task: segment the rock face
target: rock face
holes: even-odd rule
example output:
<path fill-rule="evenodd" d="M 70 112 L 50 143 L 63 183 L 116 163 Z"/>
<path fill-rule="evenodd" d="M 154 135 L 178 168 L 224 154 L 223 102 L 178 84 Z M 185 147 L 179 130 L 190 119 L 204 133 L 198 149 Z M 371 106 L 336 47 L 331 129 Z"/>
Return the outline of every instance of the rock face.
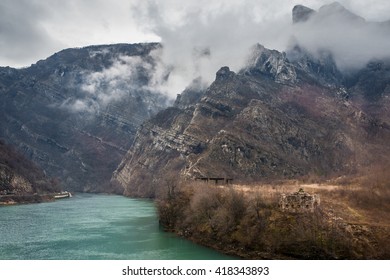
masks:
<path fill-rule="evenodd" d="M 292 15 L 293 19 L 293 23 L 305 22 L 306 21 L 310 18 L 311 15 L 315 13 L 315 11 L 307 7 L 301 5 L 297 5 L 293 7 Z"/>
<path fill-rule="evenodd" d="M 194 179 L 198 177 L 209 177 L 232 178 L 236 181 L 243 181 L 294 178 L 305 175 L 328 176 L 358 172 L 364 166 L 388 163 L 390 150 L 389 73 L 389 61 L 384 60 L 370 63 L 361 70 L 347 73 L 339 71 L 330 52 L 324 50 L 320 55 L 315 57 L 296 44 L 285 53 L 267 49 L 260 45 L 255 46 L 246 66 L 236 74 L 227 67 L 222 67 L 216 74 L 216 79 L 206 90 L 198 91 L 190 88 L 180 95 L 173 106 L 161 112 L 143 124 L 138 131 L 134 143 L 112 177 L 112 184 L 125 188 L 125 195 L 153 196 L 158 189 L 172 178 Z M 295 21 L 304 20 L 314 12 L 299 6 L 295 11 Z M 336 3 L 323 9 L 334 10 L 338 13 L 350 15 Z"/>
<path fill-rule="evenodd" d="M 81 191 L 112 191 L 107 188 L 111 175 L 128 149 L 140 124 L 168 105 L 166 97 L 149 89 L 149 83 L 156 65 L 155 54 L 162 47 L 158 44 L 137 44 L 133 45 L 121 44 L 119 45 L 95 46 L 78 49 L 68 49 L 60 52 L 25 69 L 0 68 L 0 137 L 16 147 L 46 171 L 48 175 L 59 178 L 66 189 Z"/>

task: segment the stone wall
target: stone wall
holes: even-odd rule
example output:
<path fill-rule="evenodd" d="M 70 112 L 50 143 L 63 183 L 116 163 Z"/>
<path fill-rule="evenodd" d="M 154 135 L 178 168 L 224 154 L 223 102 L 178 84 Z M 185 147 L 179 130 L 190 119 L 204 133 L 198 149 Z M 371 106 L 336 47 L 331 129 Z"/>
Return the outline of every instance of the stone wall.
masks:
<path fill-rule="evenodd" d="M 295 213 L 306 212 L 313 212 L 316 207 L 320 204 L 320 199 L 319 195 L 314 194 L 310 194 L 306 192 L 302 189 L 301 189 L 297 192 L 296 192 L 289 194 L 282 194 L 279 203 L 279 207 L 280 207 L 282 211 L 286 211 Z"/>

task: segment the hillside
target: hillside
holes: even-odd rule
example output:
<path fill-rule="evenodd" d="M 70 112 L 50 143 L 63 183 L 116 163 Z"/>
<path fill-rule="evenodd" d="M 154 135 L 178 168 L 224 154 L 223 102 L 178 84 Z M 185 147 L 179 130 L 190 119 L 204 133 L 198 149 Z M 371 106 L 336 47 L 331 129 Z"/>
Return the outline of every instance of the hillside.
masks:
<path fill-rule="evenodd" d="M 45 198 L 45 195 L 55 193 L 61 191 L 61 186 L 58 180 L 47 177 L 41 169 L 32 162 L 19 153 L 13 148 L 2 141 L 0 141 L 0 204 L 7 201 L 18 202 L 37 202 L 53 198 L 49 197 Z"/>

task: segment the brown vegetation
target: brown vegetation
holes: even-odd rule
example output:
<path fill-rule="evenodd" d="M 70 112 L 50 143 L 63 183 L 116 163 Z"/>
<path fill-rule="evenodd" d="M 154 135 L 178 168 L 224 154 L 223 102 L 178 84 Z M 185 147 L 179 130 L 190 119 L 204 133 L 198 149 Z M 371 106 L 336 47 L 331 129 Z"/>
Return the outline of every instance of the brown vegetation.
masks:
<path fill-rule="evenodd" d="M 314 191 L 321 196 L 321 205 L 312 213 L 288 213 L 278 210 L 278 200 L 282 192 L 297 191 L 297 183 L 293 184 L 258 186 L 213 186 L 201 183 L 178 183 L 171 180 L 160 194 L 157 204 L 161 223 L 165 228 L 197 242 L 217 249 L 229 254 L 233 254 L 252 259 L 390 259 L 390 248 L 387 241 L 390 236 L 389 201 L 390 181 L 382 180 L 380 184 L 374 182 L 365 186 L 348 186 L 306 185 L 305 191 Z"/>
<path fill-rule="evenodd" d="M 50 178 L 45 175 L 44 171 L 31 161 L 26 158 L 12 147 L 6 144 L 0 139 L 0 195 L 8 194 L 11 195 L 17 195 L 21 196 L 16 200 L 24 200 L 23 195 L 32 195 L 36 193 L 41 194 L 59 192 L 61 188 L 59 180 L 54 178 Z M 34 200 L 36 199 L 32 196 L 26 200 Z"/>

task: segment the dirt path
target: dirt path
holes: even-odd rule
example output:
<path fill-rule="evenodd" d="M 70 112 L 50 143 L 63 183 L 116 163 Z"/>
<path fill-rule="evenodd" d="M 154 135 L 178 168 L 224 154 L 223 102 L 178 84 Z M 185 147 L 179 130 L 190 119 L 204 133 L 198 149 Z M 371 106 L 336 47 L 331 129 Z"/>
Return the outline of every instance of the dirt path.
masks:
<path fill-rule="evenodd" d="M 339 189 L 342 187 L 337 185 L 323 184 L 303 184 L 299 186 L 304 189 L 309 189 L 326 190 L 334 190 Z"/>
<path fill-rule="evenodd" d="M 284 193 L 288 193 L 295 192 L 302 188 L 303 190 L 308 192 L 325 191 L 333 191 L 338 189 L 345 188 L 344 186 L 340 186 L 332 184 L 309 184 L 287 183 L 282 184 L 272 185 L 264 185 L 233 185 L 233 189 L 247 193 L 259 192 L 264 195 L 269 194 Z M 222 188 L 227 188 L 226 186 Z"/>

